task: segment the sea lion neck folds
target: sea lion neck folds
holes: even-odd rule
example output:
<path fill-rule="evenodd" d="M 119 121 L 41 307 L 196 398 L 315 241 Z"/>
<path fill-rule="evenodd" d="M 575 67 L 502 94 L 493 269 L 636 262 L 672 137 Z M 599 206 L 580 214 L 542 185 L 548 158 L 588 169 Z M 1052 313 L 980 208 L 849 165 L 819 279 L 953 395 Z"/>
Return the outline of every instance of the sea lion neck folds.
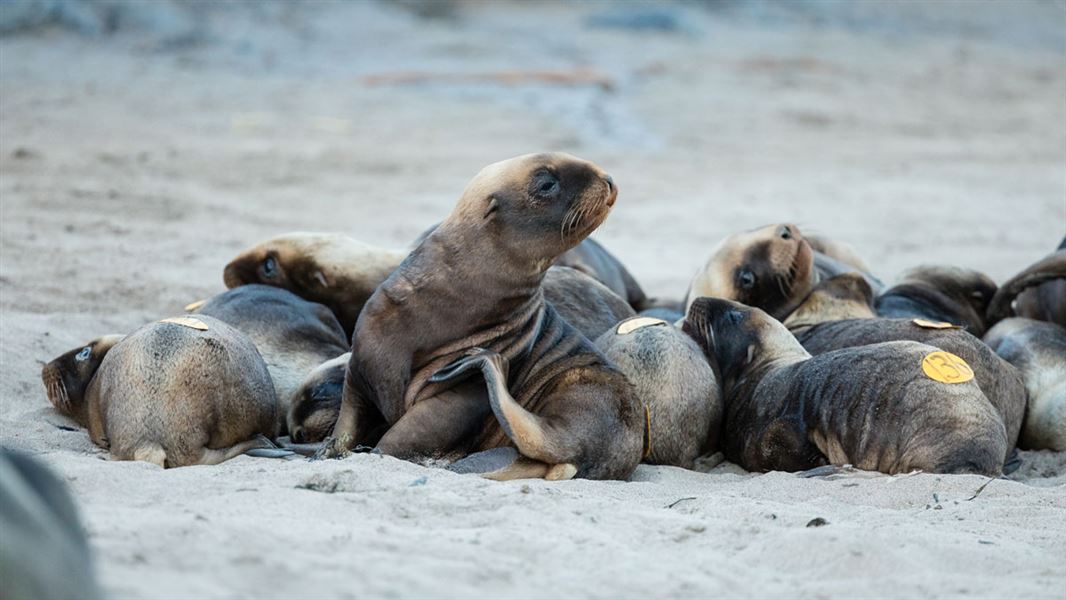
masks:
<path fill-rule="evenodd" d="M 806 470 L 829 463 L 894 474 L 914 471 L 999 475 L 1008 449 L 1007 433 L 1002 418 L 973 379 L 952 383 L 927 375 L 921 365 L 933 355 L 945 355 L 939 348 L 915 342 L 897 341 L 843 349 L 811 357 L 783 326 L 761 310 L 724 300 L 701 298 L 693 303 L 684 329 L 707 349 L 722 369 L 726 416 L 724 450 L 726 457 L 749 470 Z"/>
<path fill-rule="evenodd" d="M 597 478 L 626 477 L 641 457 L 643 424 L 631 386 L 586 339 L 544 302 L 541 280 L 556 257 L 579 243 L 605 219 L 618 194 L 613 182 L 597 165 L 563 154 L 525 155 L 485 167 L 467 186 L 451 214 L 421 242 L 370 298 L 356 324 L 340 414 L 322 456 L 338 456 L 359 444 L 374 444 L 384 453 L 405 458 L 461 454 L 515 444 L 524 459 L 544 464 L 546 472 Z M 444 367 L 469 357 L 477 349 L 481 366 L 458 378 L 433 378 Z M 484 379 L 466 381 L 479 369 Z M 506 374 L 498 371 L 500 365 L 510 365 Z"/>

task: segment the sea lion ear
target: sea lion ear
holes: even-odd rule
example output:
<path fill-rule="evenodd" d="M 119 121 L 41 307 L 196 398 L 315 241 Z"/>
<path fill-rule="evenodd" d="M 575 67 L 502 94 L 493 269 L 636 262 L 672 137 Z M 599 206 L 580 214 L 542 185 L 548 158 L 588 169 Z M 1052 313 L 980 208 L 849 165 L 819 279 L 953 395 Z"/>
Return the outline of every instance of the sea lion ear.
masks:
<path fill-rule="evenodd" d="M 495 196 L 491 196 L 488 201 L 488 204 L 485 211 L 483 215 L 483 219 L 487 220 L 494 214 L 499 207 L 499 202 Z"/>

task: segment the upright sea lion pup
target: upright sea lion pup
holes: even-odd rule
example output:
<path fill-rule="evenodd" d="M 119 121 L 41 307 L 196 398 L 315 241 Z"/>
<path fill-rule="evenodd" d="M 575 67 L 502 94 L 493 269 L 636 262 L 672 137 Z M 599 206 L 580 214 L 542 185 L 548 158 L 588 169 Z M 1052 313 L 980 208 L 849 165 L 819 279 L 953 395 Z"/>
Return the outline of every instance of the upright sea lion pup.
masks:
<path fill-rule="evenodd" d="M 717 450 L 723 412 L 718 383 L 711 365 L 693 339 L 666 321 L 647 317 L 635 317 L 621 322 L 596 340 L 596 345 L 612 363 L 622 371 L 633 385 L 648 414 L 648 428 L 643 462 L 691 468 L 695 459 L 704 454 Z"/>
<path fill-rule="evenodd" d="M 268 371 L 252 342 L 238 331 L 209 316 L 169 318 L 146 325 L 126 336 L 106 336 L 62 355 L 43 367 L 42 377 L 49 399 L 57 411 L 87 428 L 92 441 L 118 460 L 142 460 L 166 467 L 220 463 L 252 449 L 274 447 L 264 436 L 274 432 L 276 400 Z"/>
<path fill-rule="evenodd" d="M 642 457 L 645 414 L 628 380 L 544 300 L 541 283 L 548 268 L 559 255 L 573 247 L 603 222 L 618 196 L 612 179 L 595 165 L 565 154 L 534 154 L 489 165 L 470 182 L 452 213 L 420 244 L 374 293 L 357 320 L 339 419 L 322 456 L 340 456 L 359 444 L 376 446 L 382 453 L 405 458 L 462 454 L 514 445 L 523 458 L 493 475 L 500 478 L 535 475 L 549 478 L 580 477 L 606 479 L 627 477 Z M 462 382 L 466 375 L 479 370 L 485 377 Z"/>
<path fill-rule="evenodd" d="M 1009 318 L 998 323 L 985 335 L 985 340 L 994 351 L 1017 368 L 1021 373 L 1029 393 L 1028 409 L 1020 438 L 1020 446 L 1029 449 L 1047 449 L 1066 452 L 1066 329 L 1054 323 L 1020 318 Z"/>
<path fill-rule="evenodd" d="M 820 280 L 843 273 L 856 271 L 854 267 L 814 251 L 797 226 L 790 224 L 779 224 L 729 236 L 714 249 L 709 260 L 692 281 L 687 295 L 686 308 L 700 297 L 714 297 L 738 301 L 764 310 L 781 321 L 798 306 Z M 873 287 L 878 290 L 881 283 L 868 274 L 862 274 Z"/>
<path fill-rule="evenodd" d="M 1014 314 L 1023 317 L 1056 323 L 1066 328 L 1066 239 L 1064 239 L 1058 250 L 1030 266 L 1007 282 L 997 291 L 988 307 L 987 316 L 989 324 L 993 324 Z"/>
<path fill-rule="evenodd" d="M 284 435 L 287 431 L 287 420 L 294 397 L 310 371 L 324 362 L 346 353 L 350 347 L 346 335 L 332 312 L 323 305 L 305 300 L 286 290 L 271 286 L 253 284 L 240 286 L 212 297 L 195 310 L 194 314 L 211 316 L 224 322 L 242 332 L 252 340 L 267 366 L 278 402 L 276 435 Z"/>
<path fill-rule="evenodd" d="M 852 464 L 859 468 L 895 474 L 918 470 L 942 473 L 1000 474 L 1008 447 L 1003 422 L 972 379 L 972 373 L 962 360 L 931 346 L 913 342 L 890 342 L 840 350 L 811 357 L 786 328 L 763 311 L 726 300 L 702 298 L 694 302 L 683 325 L 720 367 L 726 411 L 723 450 L 727 458 L 750 470 L 804 470 L 827 464 Z"/>
<path fill-rule="evenodd" d="M 979 339 L 958 327 L 947 323 L 915 319 L 896 319 L 876 318 L 870 309 L 871 290 L 858 275 L 844 274 L 821 282 L 804 302 L 784 323 L 808 352 L 817 355 L 845 348 L 894 341 L 914 341 L 935 347 L 961 357 L 973 369 L 978 386 L 1002 417 L 1010 450 L 1016 445 L 1026 410 L 1027 394 L 1021 378 L 1014 368 L 998 356 Z"/>
<path fill-rule="evenodd" d="M 895 285 L 878 296 L 875 301 L 875 309 L 879 316 L 889 318 L 919 318 L 934 321 L 947 322 L 964 328 L 975 336 L 981 337 L 986 329 L 985 312 L 996 291 L 996 285 L 988 276 L 971 269 L 938 265 L 926 265 L 911 269 L 903 273 Z"/>
<path fill-rule="evenodd" d="M 284 288 L 305 299 L 325 305 L 333 312 L 349 337 L 362 307 L 378 285 L 402 262 L 406 255 L 405 251 L 374 247 L 340 234 L 295 232 L 278 236 L 256 245 L 238 255 L 224 269 L 224 283 L 230 288 L 253 283 L 257 283 Z"/>

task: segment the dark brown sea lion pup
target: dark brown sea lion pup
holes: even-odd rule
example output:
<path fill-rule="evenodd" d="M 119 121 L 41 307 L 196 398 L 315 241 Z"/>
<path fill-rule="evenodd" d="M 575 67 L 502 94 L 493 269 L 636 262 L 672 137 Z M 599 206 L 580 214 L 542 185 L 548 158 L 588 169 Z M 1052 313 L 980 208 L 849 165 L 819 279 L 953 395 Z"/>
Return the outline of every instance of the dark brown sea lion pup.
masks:
<path fill-rule="evenodd" d="M 265 285 L 252 284 L 234 288 L 212 297 L 195 310 L 193 314 L 211 316 L 224 322 L 242 332 L 252 340 L 266 364 L 273 383 L 278 403 L 276 435 L 284 435 L 287 430 L 287 417 L 295 395 L 310 371 L 324 362 L 347 352 L 351 348 L 343 330 L 332 312 L 322 304 L 305 300 L 284 289 Z"/>
<path fill-rule="evenodd" d="M 211 316 L 175 317 L 147 324 L 125 337 L 108 336 L 71 351 L 44 365 L 42 377 L 48 396 L 56 410 L 87 428 L 92 442 L 110 451 L 112 459 L 148 461 L 167 468 L 200 464 L 217 464 L 255 448 L 275 448 L 264 436 L 274 433 L 276 398 L 267 368 L 252 342 L 240 332 Z"/>
<path fill-rule="evenodd" d="M 709 260 L 693 279 L 687 295 L 686 306 L 690 306 L 695 299 L 701 297 L 715 297 L 733 300 L 762 309 L 778 319 L 783 319 L 802 302 L 820 280 L 842 273 L 855 271 L 854 267 L 814 251 L 797 226 L 790 224 L 778 224 L 729 236 L 715 247 Z M 880 289 L 880 282 L 868 274 L 864 275 L 874 289 Z"/>
<path fill-rule="evenodd" d="M 312 443 L 319 442 L 328 437 L 335 425 L 340 408 L 345 374 L 351 353 L 345 353 L 318 366 L 309 373 L 294 396 L 287 418 L 288 430 L 292 441 L 296 443 Z"/>
<path fill-rule="evenodd" d="M 994 351 L 1017 368 L 1022 375 L 1029 394 L 1029 404 L 1019 443 L 1022 448 L 1066 451 L 1066 329 L 1054 323 L 1020 318 L 1011 318 L 999 322 L 986 333 L 985 340 Z"/>
<path fill-rule="evenodd" d="M 422 242 L 372 295 L 356 324 L 340 416 L 321 456 L 340 456 L 358 445 L 374 445 L 385 454 L 407 458 L 462 454 L 512 445 L 546 477 L 626 478 L 635 467 L 643 452 L 644 412 L 628 380 L 544 300 L 541 284 L 548 268 L 560 254 L 575 246 L 604 221 L 618 195 L 612 179 L 595 165 L 565 154 L 534 154 L 486 166 L 468 185 L 452 213 Z M 469 371 L 478 366 L 488 381 L 475 378 L 457 386 L 456 379 L 430 381 L 433 376 L 453 363 Z M 506 384 L 506 393 L 489 394 L 486 385 Z M 515 476 L 529 475 L 528 464 L 516 465 Z"/>
<path fill-rule="evenodd" d="M 987 317 L 989 323 L 993 324 L 1014 314 L 1022 317 L 1053 322 L 1066 328 L 1066 239 L 1064 239 L 1058 250 L 1038 261 L 1001 286 L 988 306 Z"/>
<path fill-rule="evenodd" d="M 702 298 L 694 302 L 683 326 L 720 366 L 726 413 L 722 447 L 727 458 L 750 470 L 806 470 L 827 464 L 852 466 L 896 475 L 918 469 L 931 472 L 999 475 L 1007 452 L 1006 433 L 1001 419 L 960 361 L 931 346 L 914 342 L 891 342 L 844 349 L 812 357 L 782 324 L 760 310 L 727 300 Z"/>
<path fill-rule="evenodd" d="M 344 235 L 328 233 L 294 232 L 266 240 L 241 253 L 226 265 L 223 276 L 226 287 L 233 288 L 248 284 L 257 283 L 284 288 L 307 300 L 325 305 L 335 314 L 349 339 L 360 311 L 374 290 L 406 257 L 406 251 L 381 248 L 362 243 Z"/>
<path fill-rule="evenodd" d="M 985 317 L 986 310 L 996 291 L 996 285 L 989 277 L 975 270 L 959 267 L 936 265 L 926 265 L 911 269 L 903 273 L 896 284 L 878 296 L 875 301 L 875 310 L 879 316 L 889 318 L 919 318 L 932 321 L 947 322 L 964 328 L 975 336 L 981 337 L 987 328 Z"/>
<path fill-rule="evenodd" d="M 647 317 L 635 317 L 621 322 L 596 340 L 596 345 L 610 361 L 622 371 L 634 386 L 648 413 L 648 432 L 643 462 L 691 468 L 697 457 L 717 450 L 723 411 L 718 383 L 713 370 L 698 344 L 690 337 L 666 321 Z"/>
<path fill-rule="evenodd" d="M 913 319 L 897 319 L 875 318 L 869 308 L 872 291 L 858 275 L 844 274 L 822 282 L 801 306 L 786 320 L 785 325 L 809 353 L 817 355 L 845 348 L 894 341 L 915 341 L 944 350 L 960 357 L 973 368 L 976 381 L 989 402 L 997 409 L 1004 423 L 1010 451 L 1016 445 L 1026 411 L 1027 395 L 1022 379 L 1016 369 L 999 357 L 983 342 L 969 333 L 948 323 Z"/>

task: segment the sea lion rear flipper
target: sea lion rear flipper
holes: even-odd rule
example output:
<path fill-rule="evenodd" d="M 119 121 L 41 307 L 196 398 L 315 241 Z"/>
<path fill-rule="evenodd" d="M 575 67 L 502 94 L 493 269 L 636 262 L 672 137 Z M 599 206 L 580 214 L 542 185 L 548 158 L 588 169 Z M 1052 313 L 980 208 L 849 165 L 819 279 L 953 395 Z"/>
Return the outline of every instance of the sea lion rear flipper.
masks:
<path fill-rule="evenodd" d="M 551 465 L 521 456 L 512 446 L 492 449 L 473 454 L 457 461 L 447 468 L 452 471 L 463 474 L 478 474 L 485 478 L 500 481 L 519 479 L 538 478 L 549 480 L 558 480 L 571 479 L 576 472 L 576 467 L 568 463 Z"/>
<path fill-rule="evenodd" d="M 487 385 L 491 408 L 506 435 L 513 441 L 523 456 L 552 465 L 568 464 L 574 452 L 570 448 L 571 444 L 558 428 L 553 428 L 541 417 L 525 409 L 513 398 L 507 387 L 508 362 L 501 354 L 487 350 L 475 350 L 433 376 L 448 380 L 476 366 L 480 368 Z"/>

